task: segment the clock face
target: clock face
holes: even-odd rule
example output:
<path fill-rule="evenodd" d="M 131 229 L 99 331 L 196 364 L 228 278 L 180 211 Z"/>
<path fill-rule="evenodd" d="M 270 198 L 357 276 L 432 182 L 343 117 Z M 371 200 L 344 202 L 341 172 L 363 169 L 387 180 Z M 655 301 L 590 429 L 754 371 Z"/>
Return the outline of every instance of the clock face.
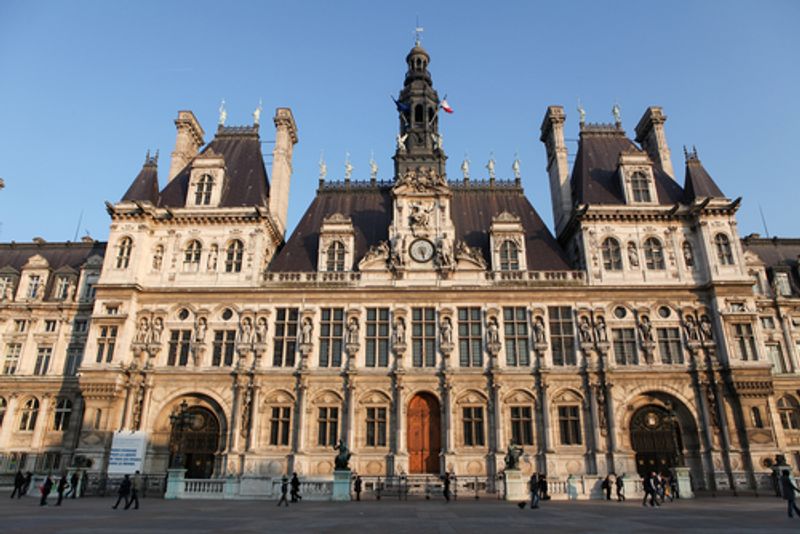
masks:
<path fill-rule="evenodd" d="M 434 247 L 432 243 L 425 239 L 418 239 L 410 244 L 409 252 L 412 259 L 418 262 L 427 262 L 433 257 L 434 251 Z"/>

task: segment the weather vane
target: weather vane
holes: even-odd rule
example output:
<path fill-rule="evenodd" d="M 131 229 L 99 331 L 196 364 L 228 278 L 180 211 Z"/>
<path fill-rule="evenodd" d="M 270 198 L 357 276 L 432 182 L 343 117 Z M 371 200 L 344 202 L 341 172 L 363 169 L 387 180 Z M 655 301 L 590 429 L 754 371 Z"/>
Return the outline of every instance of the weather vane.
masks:
<path fill-rule="evenodd" d="M 422 33 L 424 32 L 424 28 L 420 26 L 419 21 L 419 17 L 417 17 L 416 20 L 416 26 L 414 31 L 415 35 L 415 42 L 416 46 L 420 46 L 421 45 Z"/>

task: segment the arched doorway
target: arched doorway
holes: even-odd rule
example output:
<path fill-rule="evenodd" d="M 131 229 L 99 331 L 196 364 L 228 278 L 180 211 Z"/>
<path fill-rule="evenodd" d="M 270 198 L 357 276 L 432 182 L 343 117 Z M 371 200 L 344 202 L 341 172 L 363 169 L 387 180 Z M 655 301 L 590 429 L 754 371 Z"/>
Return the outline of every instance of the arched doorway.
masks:
<path fill-rule="evenodd" d="M 409 462 L 409 472 L 413 474 L 418 473 L 429 473 L 438 474 L 440 470 L 440 454 L 441 442 L 440 409 L 438 400 L 432 395 L 428 393 L 419 393 L 412 398 L 408 408 L 407 419 L 407 427 Z"/>
<path fill-rule="evenodd" d="M 220 434 L 220 426 L 217 417 L 209 410 L 201 406 L 193 406 L 189 407 L 183 404 L 179 410 L 171 416 L 170 453 L 170 465 L 178 465 L 186 469 L 186 478 L 210 478 L 213 474 L 216 454 L 219 450 Z"/>
<path fill-rule="evenodd" d="M 636 454 L 637 471 L 641 477 L 651 472 L 662 473 L 682 462 L 683 445 L 680 427 L 676 415 L 671 409 L 671 403 L 665 407 L 652 404 L 640 408 L 632 417 L 630 426 L 632 447 Z"/>

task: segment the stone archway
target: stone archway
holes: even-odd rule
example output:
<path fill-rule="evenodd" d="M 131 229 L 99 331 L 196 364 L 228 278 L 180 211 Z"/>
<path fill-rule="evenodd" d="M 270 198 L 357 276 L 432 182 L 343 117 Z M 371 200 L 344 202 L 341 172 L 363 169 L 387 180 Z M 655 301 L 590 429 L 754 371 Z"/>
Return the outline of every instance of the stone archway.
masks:
<path fill-rule="evenodd" d="M 216 459 L 220 449 L 221 437 L 221 431 L 220 422 L 212 411 L 202 406 L 197 405 L 186 408 L 183 416 L 179 415 L 171 426 L 170 439 L 170 465 L 179 465 L 186 470 L 185 478 L 211 478 L 214 472 Z"/>
<path fill-rule="evenodd" d="M 440 414 L 440 406 L 436 397 L 429 393 L 418 393 L 410 401 L 407 412 L 407 433 L 409 461 L 409 473 L 414 474 L 438 474 L 440 470 L 441 435 Z"/>

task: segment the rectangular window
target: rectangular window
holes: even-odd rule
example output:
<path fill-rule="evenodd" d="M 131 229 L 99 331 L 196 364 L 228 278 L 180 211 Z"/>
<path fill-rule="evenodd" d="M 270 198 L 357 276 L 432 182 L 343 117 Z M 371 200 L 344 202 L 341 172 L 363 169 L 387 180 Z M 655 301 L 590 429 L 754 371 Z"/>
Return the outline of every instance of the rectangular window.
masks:
<path fill-rule="evenodd" d="M 384 407 L 377 408 L 371 407 L 366 409 L 367 415 L 366 441 L 366 445 L 372 447 L 384 447 L 387 443 L 387 409 Z"/>
<path fill-rule="evenodd" d="M 83 350 L 82 347 L 77 347 L 68 349 L 64 368 L 64 376 L 75 376 L 79 367 L 81 363 L 82 355 Z"/>
<path fill-rule="evenodd" d="M 638 364 L 638 357 L 635 332 L 634 328 L 617 328 L 612 329 L 613 347 L 615 356 L 615 360 L 618 365 L 634 365 Z"/>
<path fill-rule="evenodd" d="M 270 445 L 275 446 L 288 446 L 290 442 L 291 407 L 283 406 L 281 407 L 273 407 L 272 411 L 270 429 Z"/>
<path fill-rule="evenodd" d="M 167 364 L 170 366 L 185 366 L 188 364 L 190 349 L 192 330 L 187 329 L 183 330 L 171 330 L 168 354 L 168 360 Z"/>
<path fill-rule="evenodd" d="M 435 317 L 435 309 L 430 307 L 424 308 L 412 308 L 412 354 L 413 366 L 418 367 L 435 367 L 436 363 L 436 346 L 435 339 L 436 332 Z"/>
<path fill-rule="evenodd" d="M 553 364 L 561 366 L 566 365 L 577 365 L 575 348 L 574 333 L 574 327 L 571 307 L 548 307 L 552 350 Z"/>
<path fill-rule="evenodd" d="M 344 312 L 343 308 L 324 308 L 321 313 L 320 332 L 319 341 L 320 345 L 319 364 L 320 367 L 340 367 L 342 362 L 344 322 Z"/>
<path fill-rule="evenodd" d="M 13 300 L 13 285 L 11 277 L 0 277 L 0 300 L 7 298 L 7 300 Z"/>
<path fill-rule="evenodd" d="M 59 471 L 61 464 L 62 456 L 60 452 L 47 452 L 36 457 L 35 466 L 35 470 L 39 472 Z"/>
<path fill-rule="evenodd" d="M 511 420 L 512 440 L 519 445 L 533 445 L 533 429 L 532 408 L 529 406 L 511 406 Z"/>
<path fill-rule="evenodd" d="M 764 329 L 771 330 L 775 328 L 775 322 L 773 317 L 762 317 L 761 320 L 762 326 Z"/>
<path fill-rule="evenodd" d="M 781 296 L 791 296 L 791 287 L 788 273 L 775 273 L 775 278 L 774 278 L 777 289 L 778 294 Z"/>
<path fill-rule="evenodd" d="M 56 331 L 57 325 L 57 321 L 53 320 L 45 320 L 44 328 L 45 332 L 50 333 L 52 333 Z"/>
<path fill-rule="evenodd" d="M 753 361 L 758 360 L 752 326 L 748 323 L 739 323 L 733 325 L 734 337 L 734 343 L 737 348 L 737 353 L 740 359 L 744 361 Z"/>
<path fill-rule="evenodd" d="M 662 363 L 667 364 L 683 364 L 684 360 L 683 349 L 681 341 L 679 328 L 658 328 L 657 331 L 658 344 Z"/>
<path fill-rule="evenodd" d="M 461 367 L 483 367 L 483 343 L 481 315 L 481 308 L 477 307 L 466 307 L 464 308 L 458 308 L 458 324 L 459 358 Z"/>
<path fill-rule="evenodd" d="M 43 375 L 47 374 L 49 367 L 52 354 L 52 346 L 38 346 L 37 357 L 35 364 L 34 371 L 34 375 Z"/>
<path fill-rule="evenodd" d="M 69 289 L 69 278 L 64 276 L 60 276 L 57 281 L 55 292 L 55 299 L 60 300 L 66 300 Z"/>
<path fill-rule="evenodd" d="M 86 332 L 87 328 L 87 321 L 85 320 L 75 320 L 73 329 L 75 333 L 81 333 Z"/>
<path fill-rule="evenodd" d="M 6 347 L 6 352 L 3 367 L 3 374 L 7 375 L 11 375 L 15 374 L 18 367 L 21 353 L 22 345 L 18 343 L 9 343 Z"/>
<path fill-rule="evenodd" d="M 294 367 L 297 337 L 298 319 L 298 308 L 278 308 L 276 315 L 274 344 L 273 361 L 273 366 L 278 367 Z"/>
<path fill-rule="evenodd" d="M 30 275 L 29 280 L 27 298 L 32 299 L 37 297 L 39 293 L 41 282 L 41 277 L 38 275 Z"/>
<path fill-rule="evenodd" d="M 236 330 L 232 329 L 228 330 L 216 330 L 214 333 L 214 339 L 212 361 L 212 365 L 217 366 L 229 366 L 233 365 Z"/>
<path fill-rule="evenodd" d="M 104 361 L 108 363 L 112 361 L 115 347 L 118 327 L 116 326 L 101 326 L 98 340 L 96 362 L 101 363 Z"/>
<path fill-rule="evenodd" d="M 504 307 L 503 310 L 506 362 L 508 366 L 520 366 L 524 367 L 530 365 L 529 337 L 527 311 L 526 307 Z"/>
<path fill-rule="evenodd" d="M 775 372 L 780 373 L 786 373 L 787 371 L 784 362 L 781 348 L 779 344 L 767 344 L 766 346 L 767 354 L 771 362 L 773 363 Z"/>
<path fill-rule="evenodd" d="M 119 306 L 115 305 L 109 305 L 111 306 L 106 306 L 106 313 L 109 315 L 118 315 L 119 311 Z"/>
<path fill-rule="evenodd" d="M 95 286 L 97 282 L 97 278 L 87 278 L 85 285 L 84 296 L 84 300 L 90 301 L 95 298 L 96 290 Z"/>
<path fill-rule="evenodd" d="M 483 407 L 464 407 L 462 413 L 464 435 L 464 446 L 485 446 L 483 415 Z"/>
<path fill-rule="evenodd" d="M 365 362 L 367 367 L 388 367 L 389 363 L 389 341 L 390 335 L 389 312 L 389 308 L 367 308 L 366 327 L 366 345 Z"/>
<path fill-rule="evenodd" d="M 582 445 L 582 438 L 580 428 L 580 419 L 579 406 L 561 406 L 558 408 L 560 435 L 560 440 L 562 445 Z"/>
<path fill-rule="evenodd" d="M 323 446 L 333 446 L 337 443 L 338 435 L 338 407 L 320 407 L 318 413 L 318 445 Z"/>
<path fill-rule="evenodd" d="M 23 319 L 17 319 L 19 320 L 15 320 L 15 332 L 20 333 L 24 333 L 27 329 L 28 321 Z"/>

